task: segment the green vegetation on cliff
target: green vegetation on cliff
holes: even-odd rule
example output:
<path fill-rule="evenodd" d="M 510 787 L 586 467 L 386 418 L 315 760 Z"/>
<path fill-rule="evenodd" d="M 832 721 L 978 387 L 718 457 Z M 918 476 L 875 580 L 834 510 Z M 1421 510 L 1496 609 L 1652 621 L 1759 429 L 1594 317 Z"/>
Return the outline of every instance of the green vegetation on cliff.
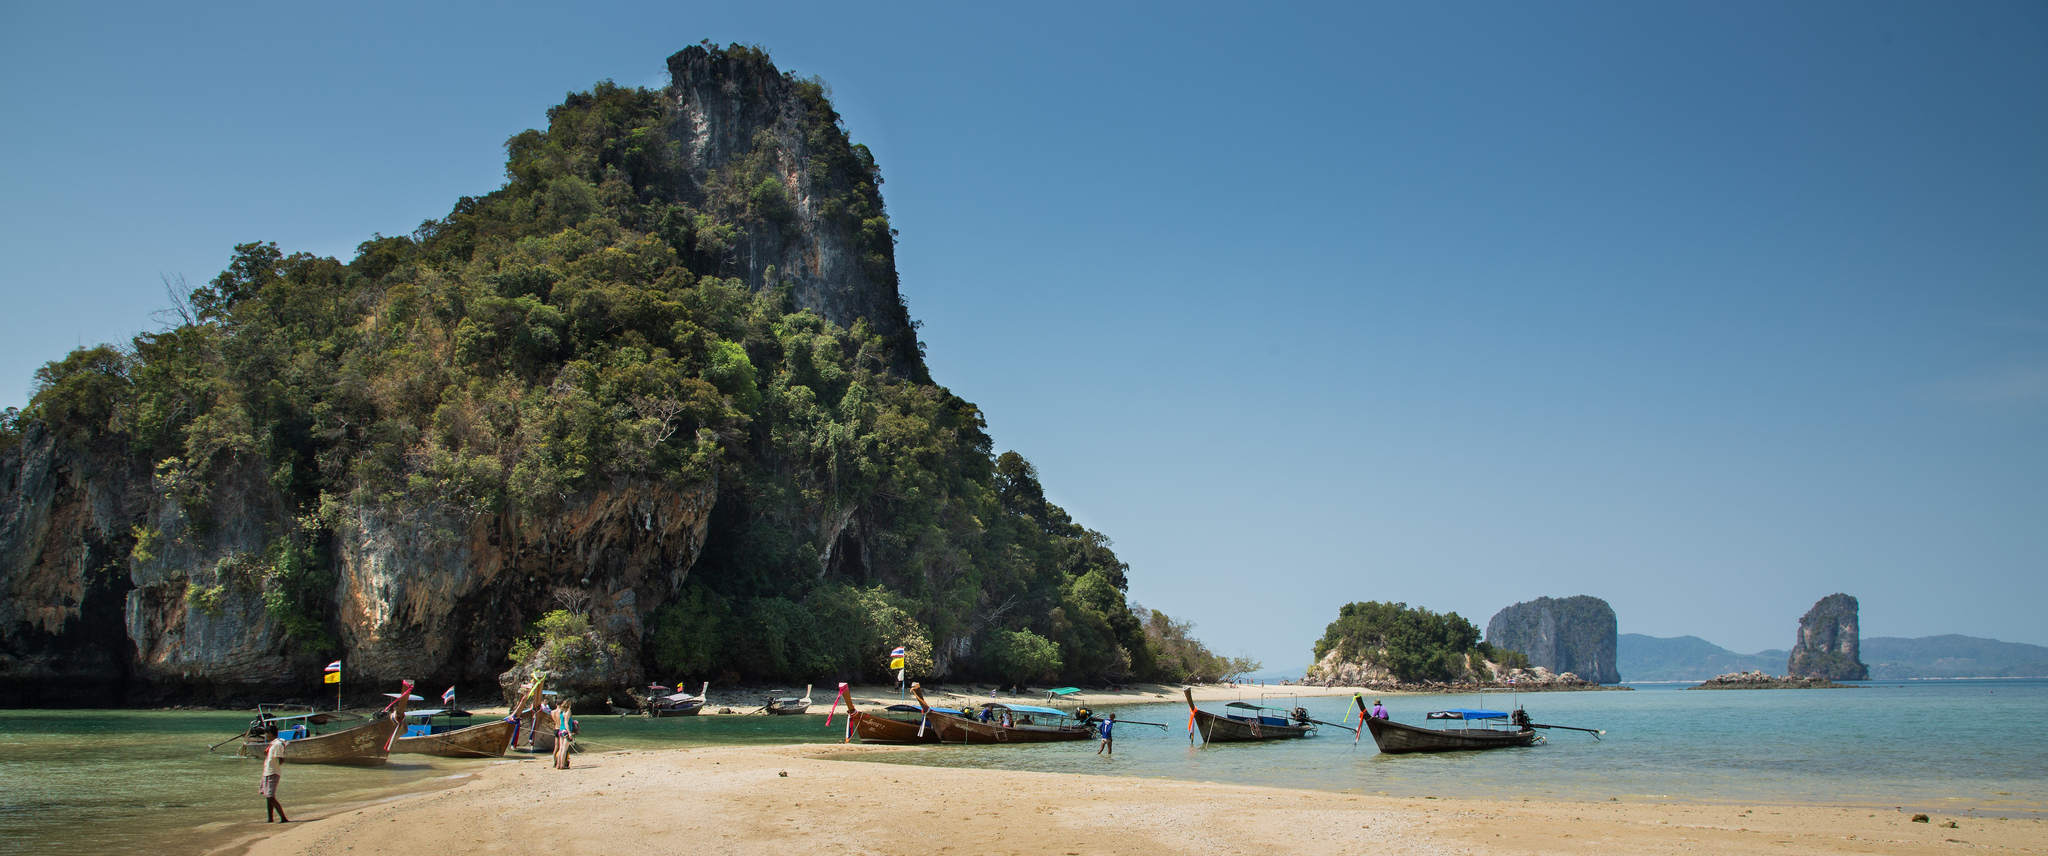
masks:
<path fill-rule="evenodd" d="M 1313 648 L 1317 662 L 1334 652 L 1339 662 L 1368 664 L 1386 669 L 1394 678 L 1404 681 L 1452 681 L 1468 677 L 1481 660 L 1491 660 L 1505 667 L 1525 667 L 1528 661 L 1516 652 L 1497 650 L 1480 640 L 1479 628 L 1455 612 L 1439 614 L 1422 607 L 1409 607 L 1404 603 L 1370 602 L 1346 603 Z"/>
<path fill-rule="evenodd" d="M 203 529 L 238 509 L 210 507 L 215 483 L 253 466 L 288 507 L 250 581 L 299 647 L 331 653 L 337 611 L 331 542 L 349 507 L 368 507 L 515 518 L 551 515 L 576 495 L 631 483 L 717 491 L 704 543 L 680 593 L 649 609 L 644 659 L 666 678 L 881 677 L 885 648 L 910 643 L 913 675 L 945 657 L 955 673 L 1071 681 L 1151 677 L 1159 669 L 1144 625 L 1125 601 L 1127 567 L 1103 537 L 1046 500 L 1032 465 L 1013 451 L 995 455 L 979 409 L 929 380 L 915 339 L 879 335 L 862 319 L 845 328 L 797 305 L 770 269 L 758 290 L 734 276 L 735 245 L 753 234 L 798 228 L 771 139 L 698 181 L 681 169 L 664 92 L 602 83 L 548 111 L 548 127 L 509 140 L 506 185 L 402 236 L 372 236 L 347 263 L 258 242 L 238 245 L 226 270 L 173 307 L 170 324 L 122 346 L 85 347 L 40 369 L 24 420 L 40 420 L 71 446 L 115 451 L 153 472 L 153 486 Z M 814 202 L 827 225 L 851 235 L 865 273 L 894 292 L 893 241 L 872 156 L 847 140 L 818 82 L 789 77 L 805 107 L 805 168 L 825 194 Z M 737 46 L 712 55 L 765 66 L 766 54 Z"/>

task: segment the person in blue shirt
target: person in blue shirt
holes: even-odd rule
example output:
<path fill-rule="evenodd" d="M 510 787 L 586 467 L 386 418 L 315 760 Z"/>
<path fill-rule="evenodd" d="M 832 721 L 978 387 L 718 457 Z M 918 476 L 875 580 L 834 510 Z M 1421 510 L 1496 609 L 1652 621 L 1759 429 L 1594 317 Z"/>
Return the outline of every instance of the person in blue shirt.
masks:
<path fill-rule="evenodd" d="M 1110 714 L 1098 724 L 1100 743 L 1098 750 L 1098 755 L 1106 753 L 1113 756 L 1113 728 L 1115 721 L 1115 714 Z"/>

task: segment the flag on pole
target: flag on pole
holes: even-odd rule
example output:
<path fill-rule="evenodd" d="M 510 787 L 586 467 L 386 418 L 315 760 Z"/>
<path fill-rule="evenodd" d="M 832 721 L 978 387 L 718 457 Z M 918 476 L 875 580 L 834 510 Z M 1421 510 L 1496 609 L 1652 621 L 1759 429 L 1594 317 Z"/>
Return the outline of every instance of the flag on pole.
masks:
<path fill-rule="evenodd" d="M 455 687 L 451 686 L 441 696 L 442 701 L 447 704 L 453 704 L 455 697 Z"/>
<path fill-rule="evenodd" d="M 891 659 L 889 668 L 901 670 L 905 668 L 906 653 L 905 648 L 900 646 L 893 649 L 890 655 Z M 899 673 L 899 681 L 902 677 Z"/>
<path fill-rule="evenodd" d="M 324 683 L 337 684 L 341 682 L 341 661 L 337 660 L 325 666 L 323 681 Z"/>

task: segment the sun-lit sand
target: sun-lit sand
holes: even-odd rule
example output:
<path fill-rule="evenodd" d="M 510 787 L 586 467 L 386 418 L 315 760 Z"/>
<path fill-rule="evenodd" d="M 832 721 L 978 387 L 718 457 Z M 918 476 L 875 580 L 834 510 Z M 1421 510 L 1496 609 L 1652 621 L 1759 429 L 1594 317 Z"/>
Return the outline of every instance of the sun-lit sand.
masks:
<path fill-rule="evenodd" d="M 945 749 L 814 745 L 637 751 L 579 755 L 572 770 L 556 772 L 542 758 L 492 765 L 460 785 L 368 805 L 303 809 L 289 828 L 251 823 L 223 853 L 371 856 L 375 854 L 748 854 L 784 851 L 829 854 L 1238 854 L 1408 854 L 1861 853 L 2048 852 L 2048 826 L 2035 819 L 1935 818 L 1919 824 L 1900 811 L 1826 806 L 1659 804 L 1632 802 L 1548 802 L 1388 797 L 1148 779 L 914 766 L 842 760 L 863 753 Z"/>

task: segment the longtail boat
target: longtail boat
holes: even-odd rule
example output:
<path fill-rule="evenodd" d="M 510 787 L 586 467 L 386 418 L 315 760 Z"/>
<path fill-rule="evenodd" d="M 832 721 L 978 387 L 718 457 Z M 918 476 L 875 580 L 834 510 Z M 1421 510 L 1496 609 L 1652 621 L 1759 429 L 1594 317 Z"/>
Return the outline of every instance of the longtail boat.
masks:
<path fill-rule="evenodd" d="M 639 713 L 650 718 L 685 716 L 693 716 L 699 714 L 708 702 L 708 680 L 699 694 L 692 696 L 682 689 L 680 682 L 674 693 L 668 693 L 666 687 L 651 684 L 646 692 L 635 690 L 630 693 L 638 703 Z"/>
<path fill-rule="evenodd" d="M 1086 724 L 1038 724 L 1034 719 L 1041 717 L 1057 719 L 1072 718 L 1071 714 L 1056 709 L 1027 705 L 992 703 L 984 705 L 984 713 L 991 716 L 992 721 L 984 722 L 972 717 L 948 713 L 930 706 L 923 697 L 920 684 L 912 684 L 911 689 L 930 727 L 939 733 L 939 742 L 951 744 L 1004 744 L 1053 742 L 1087 740 L 1097 736 L 1096 728 Z M 1007 714 L 1012 724 L 1005 726 L 996 718 Z"/>
<path fill-rule="evenodd" d="M 403 721 L 413 682 L 405 681 L 398 696 L 368 723 L 321 735 L 299 732 L 307 735 L 285 740 L 279 758 L 287 763 L 379 766 L 385 763 L 395 737 Z M 239 754 L 250 757 L 264 757 L 269 750 L 265 736 L 269 729 L 290 720 L 312 720 L 320 714 L 264 718 L 259 708 L 259 719 L 251 725 L 251 739 L 244 741 Z"/>
<path fill-rule="evenodd" d="M 1381 752 L 1389 754 L 1477 750 L 1531 746 L 1545 740 L 1535 732 L 1539 729 L 1583 731 L 1598 736 L 1606 732 L 1599 729 L 1533 723 L 1526 712 L 1518 707 L 1512 713 L 1495 710 L 1460 708 L 1428 712 L 1427 719 L 1470 722 L 1508 722 L 1508 728 L 1476 727 L 1430 729 L 1371 717 L 1365 708 L 1362 697 L 1353 697 Z"/>
<path fill-rule="evenodd" d="M 470 718 L 468 711 L 436 709 L 409 713 L 405 733 L 394 741 L 391 750 L 392 754 L 421 754 L 445 757 L 502 757 L 510 746 L 516 723 L 509 718 L 492 720 L 481 724 L 458 726 L 451 723 L 436 723 L 437 718 Z"/>
<path fill-rule="evenodd" d="M 800 698 L 782 698 L 770 699 L 764 707 L 765 712 L 774 715 L 793 715 L 805 713 L 812 702 L 811 695 L 812 685 L 807 685 L 804 696 Z"/>
<path fill-rule="evenodd" d="M 1289 711 L 1241 702 L 1231 702 L 1228 707 L 1246 710 L 1244 714 L 1217 714 L 1201 710 L 1195 705 L 1191 689 L 1183 688 L 1191 716 L 1190 725 L 1193 732 L 1201 735 L 1205 743 L 1257 741 L 1305 737 L 1313 734 L 1318 723 L 1308 717 L 1305 709 L 1299 708 Z M 1282 716 L 1266 715 L 1265 711 L 1279 711 L 1288 715 Z"/>
<path fill-rule="evenodd" d="M 938 729 L 931 726 L 920 707 L 906 704 L 889 705 L 885 710 L 890 712 L 916 714 L 907 718 L 882 716 L 855 709 L 849 697 L 848 704 L 854 731 L 863 743 L 892 744 L 931 744 L 940 742 Z M 932 709 L 945 714 L 966 717 L 963 711 L 943 708 Z"/>

